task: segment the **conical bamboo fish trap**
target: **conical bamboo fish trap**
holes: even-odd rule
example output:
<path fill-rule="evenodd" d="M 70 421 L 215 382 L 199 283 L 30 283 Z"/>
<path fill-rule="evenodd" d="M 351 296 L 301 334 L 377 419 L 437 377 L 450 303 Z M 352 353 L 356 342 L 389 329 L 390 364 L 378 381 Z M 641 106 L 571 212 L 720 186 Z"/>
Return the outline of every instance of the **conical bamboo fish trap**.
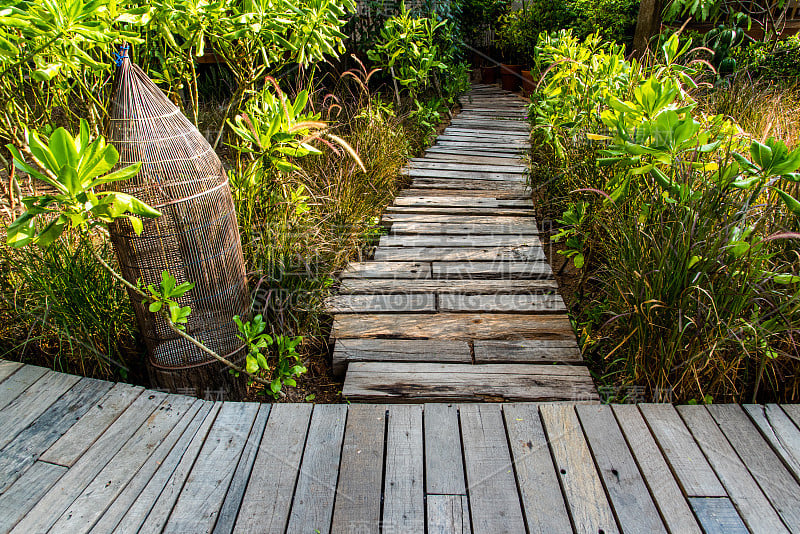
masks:
<path fill-rule="evenodd" d="M 117 71 L 109 114 L 108 137 L 120 153 L 119 166 L 143 162 L 138 176 L 118 184 L 118 190 L 132 195 L 161 211 L 162 217 L 144 221 L 144 232 L 137 236 L 127 219 L 113 224 L 111 236 L 123 275 L 129 281 L 159 286 L 163 270 L 168 270 L 180 283 L 188 281 L 196 285 L 178 302 L 192 309 L 185 331 L 219 354 L 235 360 L 243 359 L 243 343 L 236 337 L 237 329 L 231 318 L 235 315 L 246 316 L 249 308 L 245 269 L 234 205 L 225 171 L 213 149 L 196 128 L 139 68 L 123 56 Z M 202 390 L 230 388 L 229 375 L 213 358 L 172 331 L 162 317 L 149 311 L 140 298 L 131 295 L 149 354 L 152 378 L 161 387 Z"/>

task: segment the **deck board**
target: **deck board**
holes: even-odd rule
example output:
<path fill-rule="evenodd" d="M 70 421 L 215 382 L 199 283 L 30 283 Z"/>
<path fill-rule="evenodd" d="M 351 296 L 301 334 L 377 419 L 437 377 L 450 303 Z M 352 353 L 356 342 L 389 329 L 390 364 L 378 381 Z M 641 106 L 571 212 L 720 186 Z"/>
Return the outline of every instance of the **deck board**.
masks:
<path fill-rule="evenodd" d="M 7 445 L 0 452 L 0 493 L 4 492 L 13 483 L 54 443 L 76 423 L 111 387 L 111 383 L 85 378 L 80 381 L 31 424 L 21 432 Z"/>
<path fill-rule="evenodd" d="M 756 420 L 769 411 L 777 436 L 793 436 L 792 406 L 715 406 L 617 405 L 514 403 L 453 404 L 449 403 L 320 405 L 211 402 L 104 383 L 63 438 L 78 428 L 89 434 L 83 442 L 70 438 L 60 465 L 36 459 L 36 453 L 55 437 L 33 442 L 28 466 L 0 495 L 0 532 L 242 532 L 425 532 L 429 533 L 638 532 L 719 532 L 795 532 L 800 487 L 778 451 L 792 442 L 766 438 Z M 696 466 L 699 452 L 720 488 L 710 496 L 687 495 L 679 482 L 683 467 L 673 460 L 680 450 Z M 80 397 L 81 379 L 67 396 L 36 417 L 29 428 L 39 430 Z M 104 403 L 115 413 L 112 422 L 97 406 Z M 0 463 L 6 451 L 26 451 L 12 439 L 12 449 L 0 450 Z"/>
<path fill-rule="evenodd" d="M 736 405 L 714 405 L 707 408 L 729 442 L 733 447 L 791 532 L 800 532 L 800 486 L 776 453 L 755 427 L 742 408 Z"/>
<path fill-rule="evenodd" d="M 12 532 L 24 533 L 48 531 L 62 514 L 94 479 L 105 466 L 161 405 L 168 402 L 166 394 L 155 392 L 150 394 L 139 396 L 112 425 L 108 427 L 98 439 L 80 457 L 49 491 L 43 496 L 26 516 L 20 521 Z"/>
<path fill-rule="evenodd" d="M 466 470 L 473 534 L 484 534 L 524 532 L 524 521 L 516 486 L 509 449 L 504 430 L 501 410 L 499 406 L 490 404 L 474 404 L 459 406 L 462 429 L 464 456 L 464 464 Z"/>
<path fill-rule="evenodd" d="M 722 482 L 732 502 L 751 531 L 755 533 L 783 533 L 788 532 L 777 513 L 773 508 L 733 448 L 704 406 L 678 406 L 678 411 L 684 421 Z"/>
<path fill-rule="evenodd" d="M 319 532 L 319 534 L 328 534 L 330 530 L 342 448 L 347 411 L 347 407 L 343 405 L 318 405 L 314 407 L 304 454 L 291 511 L 287 532 Z"/>
<path fill-rule="evenodd" d="M 258 411 L 258 405 L 247 403 L 225 403 L 222 407 L 197 459 L 185 483 L 164 527 L 163 533 L 208 532 L 212 531 L 240 457 L 246 444 L 249 433 Z"/>

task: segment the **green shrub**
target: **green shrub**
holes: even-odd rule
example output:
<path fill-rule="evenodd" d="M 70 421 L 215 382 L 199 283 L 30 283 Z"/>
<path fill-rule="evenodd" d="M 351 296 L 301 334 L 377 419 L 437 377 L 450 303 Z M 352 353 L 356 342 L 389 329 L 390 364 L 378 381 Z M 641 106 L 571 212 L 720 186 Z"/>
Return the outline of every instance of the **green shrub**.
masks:
<path fill-rule="evenodd" d="M 782 79 L 792 83 L 800 79 L 800 33 L 776 43 L 754 42 L 736 51 L 735 55 L 742 67 L 753 75 L 767 79 Z"/>
<path fill-rule="evenodd" d="M 696 100 L 703 96 L 694 80 L 704 73 L 686 62 L 692 45 L 672 36 L 664 42 L 656 61 L 646 65 L 624 60 L 618 47 L 592 36 L 581 44 L 567 33 L 541 39 L 539 54 L 547 68 L 539 94 L 533 100 L 530 111 L 535 133 L 544 145 L 535 151 L 533 177 L 550 180 L 542 185 L 558 219 L 559 250 L 581 271 L 581 297 L 574 310 L 585 354 L 592 358 L 600 375 L 615 385 L 640 387 L 653 399 L 670 392 L 677 400 L 708 399 L 719 401 L 765 399 L 796 400 L 798 385 L 798 347 L 793 341 L 800 323 L 798 232 L 800 221 L 799 191 L 800 148 L 792 151 L 781 141 L 761 132 L 752 139 L 724 115 L 707 115 L 701 111 L 714 106 Z"/>
<path fill-rule="evenodd" d="M 497 33 L 497 42 L 507 61 L 524 65 L 532 65 L 534 61 L 537 40 L 540 33 L 548 33 L 556 31 L 568 26 L 574 22 L 576 16 L 571 5 L 567 2 L 560 0 L 553 2 L 535 0 L 526 4 L 523 9 L 512 11 L 500 17 Z"/>
<path fill-rule="evenodd" d="M 639 0 L 572 0 L 570 8 L 576 15 L 574 21 L 570 26 L 581 39 L 589 35 L 597 32 L 606 39 L 622 44 L 629 45 L 632 41 L 635 30 L 639 7 Z"/>

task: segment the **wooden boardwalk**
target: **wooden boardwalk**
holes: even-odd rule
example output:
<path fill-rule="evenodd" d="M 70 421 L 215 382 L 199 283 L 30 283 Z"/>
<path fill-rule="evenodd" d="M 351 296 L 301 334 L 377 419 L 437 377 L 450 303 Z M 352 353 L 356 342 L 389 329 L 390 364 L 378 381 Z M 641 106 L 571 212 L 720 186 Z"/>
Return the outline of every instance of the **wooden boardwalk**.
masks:
<path fill-rule="evenodd" d="M 587 533 L 800 533 L 800 405 L 699 406 L 506 403 L 350 405 L 267 404 L 208 401 L 68 375 L 0 360 L 0 532 L 30 533 L 139 532 L 198 533 L 255 532 L 300 534 L 327 533 L 511 534 L 568 532 Z"/>
<path fill-rule="evenodd" d="M 536 401 L 576 400 L 591 401 L 599 398 L 587 369 L 583 365 L 574 333 L 539 239 L 523 157 L 530 145 L 524 100 L 491 86 L 475 86 L 461 99 L 463 109 L 422 158 L 412 160 L 406 172 L 412 179 L 411 187 L 402 192 L 381 220 L 389 233 L 381 238 L 372 261 L 351 264 L 343 273 L 339 294 L 328 301 L 328 309 L 333 315 L 334 371 L 346 374 L 343 395 L 350 400 L 376 402 L 476 401 L 487 400 Z"/>

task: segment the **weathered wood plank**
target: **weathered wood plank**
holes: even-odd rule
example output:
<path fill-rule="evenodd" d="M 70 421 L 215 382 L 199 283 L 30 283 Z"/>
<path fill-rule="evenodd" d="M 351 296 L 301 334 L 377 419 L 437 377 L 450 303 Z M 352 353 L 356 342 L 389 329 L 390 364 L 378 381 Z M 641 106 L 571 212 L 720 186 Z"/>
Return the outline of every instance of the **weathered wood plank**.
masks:
<path fill-rule="evenodd" d="M 659 512 L 650 495 L 648 489 L 609 406 L 591 406 L 583 405 L 576 408 L 583 430 L 621 528 L 625 532 L 646 532 L 651 533 L 667 531 L 660 517 Z"/>
<path fill-rule="evenodd" d="M 512 178 L 485 179 L 480 176 L 469 177 L 463 176 L 459 177 L 426 175 L 412 177 L 411 186 L 427 196 L 442 196 L 441 191 L 449 191 L 449 194 L 465 194 L 473 198 L 479 197 L 484 198 L 506 198 L 525 199 L 530 198 L 531 189 L 525 179 L 521 177 L 516 179 Z M 427 194 L 428 190 L 440 191 L 438 195 Z"/>
<path fill-rule="evenodd" d="M 526 108 L 522 105 L 513 104 L 509 105 L 499 105 L 494 99 L 483 103 L 466 103 L 462 104 L 460 116 L 479 116 L 484 115 L 492 117 L 502 117 L 523 118 L 527 113 Z"/>
<path fill-rule="evenodd" d="M 383 247 L 376 250 L 375 261 L 407 261 L 413 258 L 420 262 L 447 261 L 538 261 L 543 262 L 547 260 L 542 248 L 537 246 L 503 246 L 499 247 L 485 247 L 479 248 L 467 247 Z"/>
<path fill-rule="evenodd" d="M 4 381 L 22 367 L 23 363 L 7 360 L 0 358 L 0 383 Z"/>
<path fill-rule="evenodd" d="M 583 434 L 573 406 L 567 405 L 543 405 L 539 407 L 544 427 L 561 483 L 568 507 L 576 532 L 603 532 L 607 534 L 619 532 L 613 513 Z"/>
<path fill-rule="evenodd" d="M 618 405 L 612 407 L 620 427 L 643 476 L 667 526 L 672 533 L 700 534 L 700 529 L 688 503 L 684 497 L 641 414 L 635 405 Z"/>
<path fill-rule="evenodd" d="M 788 532 L 775 511 L 713 419 L 704 406 L 680 406 L 676 408 L 723 484 L 729 496 L 752 533 L 777 533 Z"/>
<path fill-rule="evenodd" d="M 477 223 L 401 222 L 391 223 L 391 234 L 431 234 L 454 235 L 499 235 L 503 234 L 510 235 L 538 235 L 538 228 L 534 221 L 526 224 L 510 224 L 483 222 Z"/>
<path fill-rule="evenodd" d="M 378 534 L 380 530 L 381 499 L 383 476 L 385 419 L 386 407 L 378 405 L 353 405 L 349 406 L 332 522 L 331 532 L 358 532 L 362 534 Z"/>
<path fill-rule="evenodd" d="M 436 312 L 436 294 L 408 294 L 360 295 L 336 295 L 326 299 L 324 306 L 327 313 L 335 314 L 340 313 L 359 313 L 372 312 L 381 313 L 400 312 L 404 313 L 421 312 Z"/>
<path fill-rule="evenodd" d="M 81 379 L 77 376 L 53 372 L 49 372 L 38 380 L 0 411 L 0 449 L 4 448 L 23 430 L 32 423 L 63 395 L 67 392 Z"/>
<path fill-rule="evenodd" d="M 533 318 L 527 315 L 507 314 L 437 313 L 439 314 L 351 314 L 339 315 L 335 317 L 331 336 L 338 338 L 453 339 L 457 340 L 472 339 L 534 339 L 567 340 L 575 339 L 571 324 L 566 316 L 556 315 L 544 315 Z"/>
<path fill-rule="evenodd" d="M 14 373 L 0 384 L 0 410 L 3 410 L 21 394 L 49 371 L 45 368 L 29 365 L 25 365 Z"/>
<path fill-rule="evenodd" d="M 18 533 L 41 532 L 47 531 L 123 446 L 128 440 L 166 399 L 165 393 L 149 392 L 149 394 L 139 396 L 71 467 L 18 524 L 13 531 Z"/>
<path fill-rule="evenodd" d="M 467 143 L 482 147 L 507 149 L 511 148 L 524 150 L 530 146 L 528 139 L 523 137 L 514 139 L 501 137 L 503 132 L 498 132 L 495 136 L 483 138 L 475 137 L 466 137 L 448 134 L 443 134 L 436 138 L 435 145 L 443 145 Z"/>
<path fill-rule="evenodd" d="M 552 293 L 557 290 L 557 283 L 553 280 L 500 280 L 496 279 L 464 280 L 393 280 L 371 279 L 350 279 L 342 281 L 338 291 L 343 294 L 411 293 L 462 294 L 483 294 Z"/>
<path fill-rule="evenodd" d="M 275 404 L 272 408 L 264 434 L 271 438 L 262 440 L 240 508 L 235 530 L 241 532 L 284 533 L 286 528 L 313 406 L 309 404 Z M 280 435 L 280 439 L 273 438 Z"/>
<path fill-rule="evenodd" d="M 529 533 L 562 533 L 572 532 L 570 521 L 538 410 L 538 406 L 534 404 L 505 404 L 503 408 L 506 427 L 518 485 Z"/>
<path fill-rule="evenodd" d="M 350 263 L 341 274 L 341 278 L 382 278 L 407 279 L 430 278 L 431 268 L 430 264 L 419 262 L 384 262 L 372 261 L 374 262 Z"/>
<path fill-rule="evenodd" d="M 417 188 L 412 184 L 398 194 L 398 198 L 418 196 L 437 197 L 450 197 L 456 194 L 473 198 L 491 198 L 499 200 L 526 200 L 531 198 L 531 192 L 527 185 L 515 184 L 513 189 L 497 188 L 497 184 L 504 185 L 500 182 L 492 182 L 492 187 L 487 189 L 473 188 L 466 188 L 455 191 L 451 188 L 437 188 L 432 183 L 445 184 L 452 184 L 453 180 L 439 179 L 431 180 L 421 179 L 426 181 L 425 185 Z M 475 208 L 480 212 L 485 211 L 488 216 L 496 216 L 498 210 Z M 387 206 L 386 212 L 396 209 L 392 206 Z M 451 212 L 456 208 L 450 208 Z"/>
<path fill-rule="evenodd" d="M 526 153 L 526 148 L 516 146 L 508 147 L 503 145 L 493 144 L 488 144 L 477 142 L 464 142 L 448 141 L 446 142 L 437 142 L 426 151 L 429 152 L 435 152 L 439 151 L 448 152 L 466 152 L 472 155 L 491 155 L 495 157 L 498 154 L 504 154 L 515 157 L 523 157 Z"/>
<path fill-rule="evenodd" d="M 383 247 L 473 247 L 526 246 L 542 246 L 537 235 L 521 236 L 508 236 L 504 235 L 490 236 L 464 236 L 430 235 L 420 235 L 416 236 L 381 236 L 379 245 Z"/>
<path fill-rule="evenodd" d="M 748 531 L 729 498 L 689 498 L 690 503 L 702 526 L 705 534 L 747 534 Z"/>
<path fill-rule="evenodd" d="M 316 405 L 314 408 L 290 516 L 286 533 L 299 533 L 312 532 L 320 534 L 329 534 L 333 510 L 347 410 L 347 405 Z"/>
<path fill-rule="evenodd" d="M 474 106 L 479 103 L 483 104 L 487 104 L 486 109 L 511 109 L 526 113 L 528 108 L 527 103 L 511 95 L 491 94 L 480 94 L 462 95 L 459 100 L 462 106 L 461 110 L 466 110 Z"/>
<path fill-rule="evenodd" d="M 497 130 L 474 128 L 461 128 L 453 126 L 448 126 L 442 133 L 446 135 L 456 135 L 493 138 L 493 137 L 510 138 L 521 140 L 529 141 L 530 134 L 524 130 L 515 130 L 511 129 L 503 130 Z"/>
<path fill-rule="evenodd" d="M 513 471 L 513 467 L 507 442 L 500 407 L 492 404 L 459 405 L 464 454 L 464 461 L 469 492 L 473 532 L 479 534 L 521 533 L 526 531 Z"/>
<path fill-rule="evenodd" d="M 106 430 L 145 390 L 141 387 L 118 383 L 102 398 L 94 403 L 86 413 L 59 439 L 47 450 L 42 454 L 40 459 L 47 462 L 71 467 L 77 460 Z"/>
<path fill-rule="evenodd" d="M 427 499 L 427 530 L 428 534 L 471 534 L 470 520 L 467 495 L 436 495 L 428 494 Z"/>
<path fill-rule="evenodd" d="M 479 143 L 483 146 L 492 147 L 492 146 L 529 148 L 530 144 L 528 137 L 523 132 L 519 132 L 523 135 L 516 135 L 509 132 L 497 131 L 485 134 L 456 131 L 445 131 L 437 138 L 437 142 L 442 143 L 452 142 L 457 143 L 465 142 L 472 143 Z"/>
<path fill-rule="evenodd" d="M 792 420 L 799 429 L 800 427 L 800 404 L 782 404 L 781 406 L 784 411 Z"/>
<path fill-rule="evenodd" d="M 170 439 L 164 440 L 158 448 L 99 519 L 92 528 L 92 533 L 123 532 L 137 531 L 139 525 L 144 521 L 184 453 L 213 406 L 213 402 L 197 401 L 197 411 L 192 414 L 187 414 L 188 420 L 185 425 L 181 422 L 180 426 L 185 428 L 176 441 Z M 129 527 L 131 516 L 135 517 L 136 529 Z"/>
<path fill-rule="evenodd" d="M 566 308 L 560 295 L 520 294 L 510 295 L 474 295 L 448 294 L 440 295 L 438 309 L 442 312 L 474 312 L 478 311 L 489 312 L 534 313 L 566 313 Z"/>
<path fill-rule="evenodd" d="M 56 465 L 43 462 L 36 462 L 0 496 L 0 532 L 9 532 L 52 487 L 67 471 L 66 467 Z"/>
<path fill-rule="evenodd" d="M 685 494 L 689 497 L 725 497 L 727 493 L 673 406 L 668 404 L 641 404 L 640 408 L 646 421 L 662 450 Z"/>
<path fill-rule="evenodd" d="M 757 426 L 763 435 L 793 473 L 796 479 L 800 480 L 800 430 L 778 404 L 758 405 L 749 404 L 743 406 L 750 417 Z"/>
<path fill-rule="evenodd" d="M 120 532 L 137 532 L 141 534 L 152 534 L 161 533 L 177 500 L 189 474 L 224 403 L 206 402 L 203 409 L 196 416 L 186 434 L 170 453 L 124 516 L 116 530 Z"/>
<path fill-rule="evenodd" d="M 731 405 L 711 405 L 707 408 L 722 431 L 791 532 L 800 532 L 800 487 L 789 471 L 739 406 Z"/>
<path fill-rule="evenodd" d="M 256 458 L 261 445 L 271 408 L 270 404 L 261 404 L 255 419 L 243 451 L 238 463 L 214 527 L 214 534 L 228 534 L 233 532 L 242 502 L 250 480 Z"/>
<path fill-rule="evenodd" d="M 409 405 L 401 406 L 395 405 L 388 408 L 387 425 L 383 515 L 381 524 L 384 531 L 409 532 L 425 533 L 424 477 L 423 454 L 423 424 L 422 405 Z"/>
<path fill-rule="evenodd" d="M 496 173 L 525 174 L 529 171 L 525 165 L 519 164 L 515 165 L 503 164 L 487 164 L 464 162 L 455 163 L 441 162 L 425 158 L 415 158 L 410 160 L 409 168 L 439 170 L 462 171 L 476 173 Z"/>
<path fill-rule="evenodd" d="M 476 208 L 480 207 L 489 208 L 532 208 L 532 201 L 528 200 L 504 200 L 488 198 L 479 198 L 464 196 L 454 196 L 447 197 L 428 197 L 424 196 L 412 197 L 398 197 L 393 204 L 396 206 L 427 206 L 450 207 L 463 207 Z"/>
<path fill-rule="evenodd" d="M 427 149 L 425 153 L 426 157 L 432 155 L 447 155 L 472 156 L 498 158 L 504 158 L 515 162 L 520 160 L 525 154 L 518 151 L 501 151 L 495 150 L 489 147 L 479 147 L 475 146 L 469 147 L 462 147 L 444 146 L 436 145 Z"/>
<path fill-rule="evenodd" d="M 475 198 L 474 191 L 486 192 L 485 197 L 497 197 L 522 199 L 529 198 L 531 191 L 527 183 L 521 180 L 485 180 L 478 178 L 452 178 L 427 176 L 413 178 L 412 187 L 422 190 L 448 191 L 460 194 L 469 193 Z"/>
<path fill-rule="evenodd" d="M 583 363 L 583 359 L 577 344 L 574 340 L 520 340 L 508 341 L 486 340 L 477 340 L 473 342 L 475 363 L 541 363 L 556 362 Z"/>
<path fill-rule="evenodd" d="M 354 362 L 349 364 L 342 394 L 351 400 L 413 402 L 428 401 L 432 402 L 449 401 L 529 401 L 598 400 L 589 371 L 584 367 L 525 364 L 497 364 L 475 365 L 431 363 L 385 362 Z"/>
<path fill-rule="evenodd" d="M 482 128 L 480 123 L 473 121 L 472 122 L 456 118 L 452 121 L 450 126 L 444 131 L 449 132 L 473 133 L 482 134 L 492 134 L 513 135 L 527 139 L 530 137 L 528 126 L 516 121 L 494 121 L 498 124 L 488 124 L 486 128 Z M 472 124 L 472 127 L 464 127 L 460 124 Z"/>
<path fill-rule="evenodd" d="M 83 378 L 59 399 L 32 424 L 19 433 L 16 438 L 0 451 L 0 493 L 5 491 L 56 441 L 100 399 L 111 388 L 112 383 L 88 378 Z"/>
<path fill-rule="evenodd" d="M 483 131 L 517 132 L 522 133 L 529 131 L 529 127 L 524 122 L 512 119 L 501 119 L 490 121 L 484 121 L 467 117 L 461 117 L 457 116 L 451 122 L 452 127 L 468 131 L 474 128 L 479 128 Z"/>
<path fill-rule="evenodd" d="M 494 208 L 490 207 L 446 206 L 407 206 L 393 205 L 386 208 L 386 213 L 403 213 L 426 214 L 443 214 L 480 215 L 487 216 L 504 215 L 508 216 L 527 215 L 533 216 L 533 212 L 529 209 L 517 208 Z M 504 199 L 494 199 L 498 201 Z M 397 197 L 401 199 L 406 197 Z"/>
<path fill-rule="evenodd" d="M 488 226 L 500 225 L 510 227 L 529 227 L 531 224 L 536 225 L 536 218 L 529 212 L 522 212 L 514 216 L 498 216 L 488 217 L 484 215 L 479 216 L 473 215 L 426 214 L 406 213 L 387 213 L 382 218 L 382 223 L 389 225 L 396 224 L 441 224 L 466 225 L 490 225 Z"/>
<path fill-rule="evenodd" d="M 253 403 L 224 403 L 205 442 L 172 510 L 163 531 L 164 533 L 211 532 L 214 525 L 258 410 L 258 405 Z"/>
<path fill-rule="evenodd" d="M 102 469 L 61 515 L 51 528 L 49 532 L 67 534 L 88 532 L 95 523 L 156 450 L 162 458 L 168 451 L 167 447 L 159 447 L 164 442 L 169 443 L 169 448 L 176 442 L 200 407 L 201 401 L 180 396 L 170 397 L 165 400 L 136 432 L 127 441 L 115 456 Z"/>
<path fill-rule="evenodd" d="M 458 411 L 455 405 L 445 404 L 424 404 L 424 427 L 426 490 L 426 494 L 466 495 L 466 488 L 463 468 L 462 449 L 459 426 Z"/>
<path fill-rule="evenodd" d="M 474 156 L 458 154 L 452 154 L 432 152 L 427 154 L 423 160 L 432 162 L 473 164 L 482 165 L 513 165 L 517 164 L 521 165 L 524 161 L 519 157 L 508 158 L 488 156 Z"/>
<path fill-rule="evenodd" d="M 333 356 L 333 369 L 335 374 L 343 374 L 349 362 L 370 361 L 376 362 L 407 361 L 430 361 L 434 359 L 438 362 L 447 362 L 472 363 L 469 343 L 458 341 L 415 340 L 381 339 L 337 339 L 335 345 Z"/>
<path fill-rule="evenodd" d="M 439 279 L 465 278 L 469 279 L 484 278 L 507 279 L 536 279 L 552 277 L 552 272 L 548 263 L 544 262 L 491 262 L 472 261 L 468 262 L 432 262 L 432 278 Z"/>
<path fill-rule="evenodd" d="M 478 122 L 488 124 L 492 121 L 515 121 L 521 124 L 523 124 L 524 115 L 521 114 L 514 111 L 508 112 L 497 110 L 492 111 L 475 108 L 471 108 L 463 111 L 459 116 L 460 117 L 467 121 Z"/>
<path fill-rule="evenodd" d="M 471 112 L 476 113 L 484 113 L 488 115 L 496 117 L 503 116 L 515 116 L 524 117 L 527 113 L 525 106 L 519 105 L 509 106 L 505 109 L 500 109 L 493 104 L 491 105 L 493 106 L 477 104 L 463 104 L 461 115 L 467 115 Z"/>

